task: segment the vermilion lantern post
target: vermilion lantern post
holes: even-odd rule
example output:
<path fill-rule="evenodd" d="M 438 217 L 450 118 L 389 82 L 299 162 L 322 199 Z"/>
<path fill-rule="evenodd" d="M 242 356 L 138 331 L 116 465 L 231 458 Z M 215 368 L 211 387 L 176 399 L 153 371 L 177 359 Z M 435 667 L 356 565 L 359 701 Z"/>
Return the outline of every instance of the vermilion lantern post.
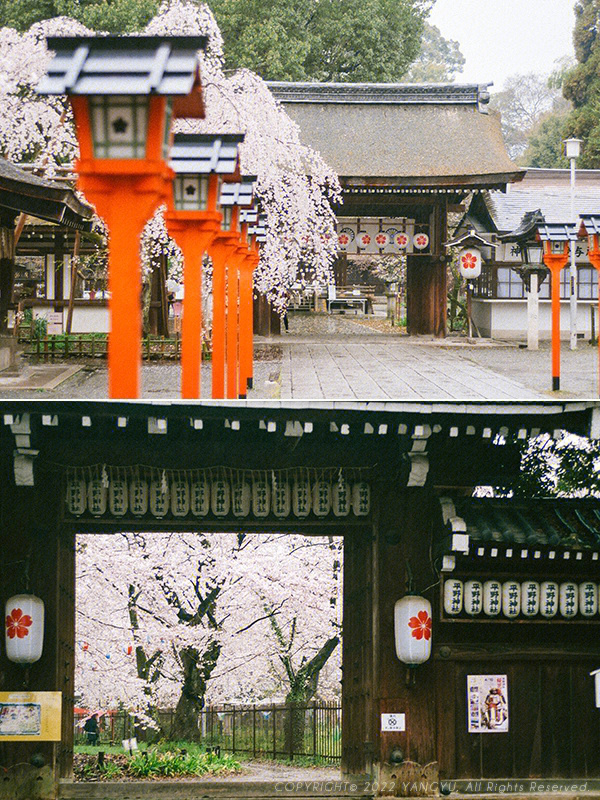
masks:
<path fill-rule="evenodd" d="M 181 248 L 184 258 L 184 300 L 183 305 L 181 366 L 182 370 L 181 395 L 183 399 L 196 399 L 200 397 L 200 389 L 202 350 L 202 259 L 220 226 L 222 216 L 217 210 L 218 195 L 220 190 L 220 175 L 233 175 L 238 170 L 238 146 L 243 140 L 243 135 L 176 134 L 171 153 L 171 165 L 175 172 L 172 207 L 164 214 L 168 232 Z"/>
<path fill-rule="evenodd" d="M 51 37 L 47 46 L 56 53 L 37 91 L 42 94 L 67 95 L 72 107 L 80 150 L 76 168 L 79 188 L 105 221 L 109 231 L 109 281 L 111 328 L 109 339 L 109 397 L 114 398 L 137 398 L 140 391 L 142 314 L 141 295 L 140 237 L 145 224 L 159 205 L 169 198 L 173 174 L 167 163 L 173 116 L 204 117 L 200 85 L 197 51 L 206 47 L 206 37 L 99 36 L 95 37 Z"/>
<path fill-rule="evenodd" d="M 551 280 L 551 318 L 552 322 L 551 335 L 552 359 L 552 391 L 560 391 L 560 317 L 561 313 L 560 300 L 561 272 L 567 266 L 569 259 L 569 243 L 577 238 L 576 223 L 546 223 L 543 214 L 539 210 L 525 214 L 519 227 L 513 232 L 500 237 L 503 241 L 516 243 L 520 248 L 525 265 L 535 269 L 541 266 L 539 262 L 540 250 L 544 264 L 550 272 Z"/>
<path fill-rule="evenodd" d="M 597 272 L 598 278 L 598 285 L 597 289 L 598 297 L 598 330 L 597 334 L 598 338 L 598 396 L 600 396 L 600 215 L 584 215 L 581 219 L 581 225 L 579 231 L 580 236 L 587 236 L 588 240 L 588 257 L 590 262 Z"/>
<path fill-rule="evenodd" d="M 254 224 L 249 224 L 247 234 L 249 242 L 245 257 L 241 263 L 240 272 L 240 347 L 239 396 L 245 398 L 249 389 L 253 387 L 253 356 L 254 352 L 253 321 L 253 274 L 259 262 L 259 243 L 264 241 L 266 232 L 261 220 Z"/>
<path fill-rule="evenodd" d="M 238 327 L 239 323 L 238 310 L 239 286 L 238 265 L 240 240 L 240 230 L 239 217 L 240 207 L 251 206 L 254 178 L 247 177 L 240 183 L 224 183 L 221 191 L 220 202 L 223 218 L 222 231 L 215 236 L 209 252 L 213 263 L 213 335 L 212 358 L 212 397 L 220 399 L 227 397 L 236 398 L 238 394 Z M 225 394 L 226 378 L 226 366 L 227 364 L 227 395 Z"/>

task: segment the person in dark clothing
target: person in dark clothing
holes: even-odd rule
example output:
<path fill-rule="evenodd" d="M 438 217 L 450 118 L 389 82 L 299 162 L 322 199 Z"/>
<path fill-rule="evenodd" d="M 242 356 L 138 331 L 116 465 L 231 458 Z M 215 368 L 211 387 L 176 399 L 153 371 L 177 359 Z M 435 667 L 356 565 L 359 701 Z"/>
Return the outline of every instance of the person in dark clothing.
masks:
<path fill-rule="evenodd" d="M 94 714 L 86 720 L 83 730 L 84 730 L 87 736 L 87 740 L 89 745 L 93 745 L 97 744 L 99 736 L 99 727 L 98 723 L 97 714 Z"/>

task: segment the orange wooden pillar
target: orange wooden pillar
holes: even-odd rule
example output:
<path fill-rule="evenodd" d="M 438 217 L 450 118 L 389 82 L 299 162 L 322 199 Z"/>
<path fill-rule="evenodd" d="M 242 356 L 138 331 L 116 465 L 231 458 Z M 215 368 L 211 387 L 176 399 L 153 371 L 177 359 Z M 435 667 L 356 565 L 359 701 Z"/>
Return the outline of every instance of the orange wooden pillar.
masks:
<path fill-rule="evenodd" d="M 597 336 L 598 344 L 597 348 L 598 356 L 598 395 L 600 398 L 600 249 L 597 234 L 593 238 L 593 245 L 588 251 L 588 257 L 590 262 L 597 272 L 598 278 L 598 327 Z"/>
<path fill-rule="evenodd" d="M 239 244 L 239 235 L 233 231 L 224 231 L 216 235 L 209 249 L 213 265 L 213 316 L 212 339 L 212 399 L 221 399 L 225 398 L 225 389 L 227 354 L 227 302 L 228 298 L 227 277 L 227 266 L 231 263 Z"/>
<path fill-rule="evenodd" d="M 240 257 L 239 252 L 235 252 L 230 257 L 227 268 L 227 329 L 226 338 L 227 384 L 226 395 L 228 399 L 237 399 L 239 392 L 239 342 L 240 336 L 239 323 L 240 273 Z"/>
<path fill-rule="evenodd" d="M 560 272 L 567 266 L 569 259 L 569 244 L 565 241 L 563 253 L 555 253 L 551 252 L 552 243 L 547 240 L 544 244 L 544 252 L 543 257 L 544 263 L 551 273 L 551 308 L 552 330 L 551 336 L 552 358 L 552 391 L 560 391 L 560 348 L 561 344 L 560 335 Z"/>
<path fill-rule="evenodd" d="M 150 100 L 146 159 L 94 159 L 91 130 L 86 97 L 76 96 L 71 99 L 78 135 L 81 156 L 77 163 L 78 187 L 95 206 L 98 214 L 104 219 L 109 231 L 109 308 L 111 324 L 108 346 L 109 397 L 115 399 L 138 399 L 140 392 L 142 321 L 141 295 L 142 280 L 140 258 L 140 237 L 144 226 L 158 206 L 167 199 L 173 174 L 165 162 L 155 157 L 161 152 L 166 118 L 166 98 L 153 96 Z"/>
<path fill-rule="evenodd" d="M 252 245 L 245 257 L 240 268 L 240 361 L 239 392 L 240 396 L 245 398 L 248 390 L 253 387 L 253 357 L 254 353 L 253 338 L 253 273 L 258 261 L 258 257 Z"/>

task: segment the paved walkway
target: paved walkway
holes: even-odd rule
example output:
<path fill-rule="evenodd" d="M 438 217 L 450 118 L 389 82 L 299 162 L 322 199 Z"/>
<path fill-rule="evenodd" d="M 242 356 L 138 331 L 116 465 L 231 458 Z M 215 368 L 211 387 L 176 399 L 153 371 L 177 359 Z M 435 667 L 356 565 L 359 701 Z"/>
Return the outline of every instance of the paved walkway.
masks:
<path fill-rule="evenodd" d="M 562 392 L 551 393 L 550 352 L 547 343 L 534 353 L 513 344 L 482 342 L 470 344 L 463 338 L 454 337 L 447 340 L 415 339 L 392 332 L 379 322 L 375 330 L 360 318 L 290 315 L 290 333 L 257 342 L 259 348 L 269 345 L 269 360 L 255 361 L 254 388 L 248 399 L 335 399 L 520 400 L 550 398 L 597 398 L 597 349 L 583 342 L 577 351 L 571 352 L 565 343 L 562 353 Z M 35 384 L 0 376 L 0 398 L 102 399 L 107 396 L 107 363 L 94 361 L 84 365 L 60 383 L 55 381 L 56 365 L 37 365 Z M 142 371 L 143 398 L 175 399 L 179 396 L 180 366 L 172 363 L 144 364 Z M 210 368 L 208 364 L 201 370 L 204 398 L 210 394 Z M 43 371 L 48 370 L 49 382 L 43 380 Z"/>

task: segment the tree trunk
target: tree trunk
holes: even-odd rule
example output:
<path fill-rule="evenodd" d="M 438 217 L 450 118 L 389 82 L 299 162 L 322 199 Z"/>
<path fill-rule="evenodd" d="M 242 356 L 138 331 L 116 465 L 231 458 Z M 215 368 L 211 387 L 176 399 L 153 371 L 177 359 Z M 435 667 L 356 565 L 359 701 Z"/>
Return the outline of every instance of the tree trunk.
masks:
<path fill-rule="evenodd" d="M 208 681 L 216 665 L 222 647 L 214 640 L 202 655 L 193 647 L 187 647 L 180 652 L 183 672 L 183 683 L 180 697 L 176 707 L 171 733 L 171 740 L 199 741 L 201 737 L 199 725 L 200 714 L 205 704 L 205 695 Z"/>
<path fill-rule="evenodd" d="M 288 709 L 286 717 L 285 742 L 285 751 L 291 757 L 304 754 L 304 736 L 306 724 L 306 706 L 314 697 L 317 690 L 320 673 L 339 643 L 339 638 L 335 636 L 328 640 L 311 660 L 298 669 L 290 683 L 290 689 L 286 697 L 286 705 Z"/>
<path fill-rule="evenodd" d="M 0 217 L 0 334 L 6 334 L 8 330 L 8 310 L 13 298 L 15 263 L 14 216 L 10 215 Z"/>

